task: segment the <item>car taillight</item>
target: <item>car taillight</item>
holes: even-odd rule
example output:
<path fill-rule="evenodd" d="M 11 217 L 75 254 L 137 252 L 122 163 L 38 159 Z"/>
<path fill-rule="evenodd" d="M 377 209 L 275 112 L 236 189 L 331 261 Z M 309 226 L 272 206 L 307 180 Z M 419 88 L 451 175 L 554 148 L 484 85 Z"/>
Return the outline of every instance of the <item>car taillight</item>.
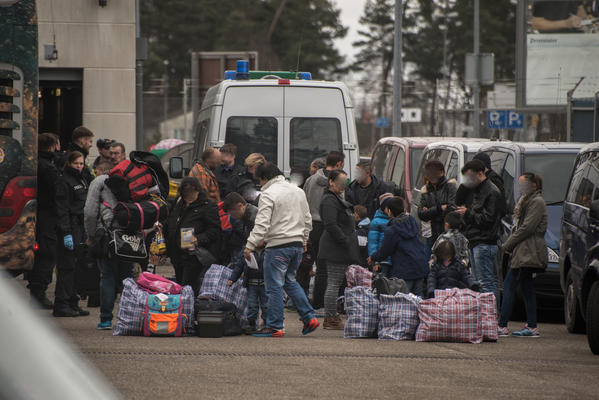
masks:
<path fill-rule="evenodd" d="M 290 85 L 290 80 L 288 79 L 279 79 L 278 82 L 279 85 Z"/>
<path fill-rule="evenodd" d="M 17 221 L 23 209 L 27 202 L 36 198 L 36 177 L 15 177 L 8 182 L 0 200 L 0 233 L 4 233 L 13 227 Z"/>

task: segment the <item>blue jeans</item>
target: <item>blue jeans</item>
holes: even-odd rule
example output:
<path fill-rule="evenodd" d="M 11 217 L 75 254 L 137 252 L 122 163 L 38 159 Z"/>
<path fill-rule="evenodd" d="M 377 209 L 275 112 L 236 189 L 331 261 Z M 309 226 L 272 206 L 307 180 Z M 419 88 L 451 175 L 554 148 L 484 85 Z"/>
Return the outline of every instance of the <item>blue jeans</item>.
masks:
<path fill-rule="evenodd" d="M 423 279 L 416 279 L 412 280 L 405 280 L 406 283 L 410 293 L 411 293 L 418 296 L 423 297 Z"/>
<path fill-rule="evenodd" d="M 314 311 L 307 298 L 304 291 L 296 281 L 296 273 L 302 258 L 302 247 L 286 247 L 288 248 L 265 249 L 264 269 L 265 285 L 268 298 L 266 326 L 273 329 L 283 329 L 284 325 L 284 304 L 283 289 L 292 300 L 300 316 L 300 320 L 304 322 L 309 322 L 314 316 Z"/>
<path fill-rule="evenodd" d="M 262 312 L 262 319 L 266 324 L 267 308 L 268 298 L 266 294 L 265 285 L 248 285 L 248 308 L 247 317 L 249 324 L 255 326 L 259 315 L 259 310 L 263 311 Z"/>
<path fill-rule="evenodd" d="M 510 268 L 507 273 L 503 285 L 503 295 L 502 299 L 500 317 L 498 325 L 501 327 L 506 327 L 510 318 L 515 298 L 517 285 L 520 285 L 522 291 L 525 308 L 528 328 L 537 328 L 536 301 L 536 297 L 533 284 L 532 272 L 528 270 L 515 271 Z"/>
<path fill-rule="evenodd" d="M 380 272 L 382 275 L 383 276 L 387 278 L 391 278 L 392 276 L 392 265 L 386 262 L 382 262 L 380 265 L 381 269 Z"/>
<path fill-rule="evenodd" d="M 103 258 L 98 259 L 98 263 L 101 275 L 100 282 L 100 319 L 102 322 L 107 321 L 112 321 L 113 317 L 113 311 L 116 294 L 117 283 L 121 276 L 120 271 L 121 268 L 125 269 L 127 277 L 132 277 L 132 265 L 113 258 Z"/>
<path fill-rule="evenodd" d="M 494 293 L 495 297 L 498 298 L 497 286 L 495 279 L 495 260 L 498 249 L 497 245 L 480 244 L 474 247 L 471 251 L 471 255 L 470 260 L 473 274 L 475 279 L 479 281 L 481 285 L 481 291 Z"/>

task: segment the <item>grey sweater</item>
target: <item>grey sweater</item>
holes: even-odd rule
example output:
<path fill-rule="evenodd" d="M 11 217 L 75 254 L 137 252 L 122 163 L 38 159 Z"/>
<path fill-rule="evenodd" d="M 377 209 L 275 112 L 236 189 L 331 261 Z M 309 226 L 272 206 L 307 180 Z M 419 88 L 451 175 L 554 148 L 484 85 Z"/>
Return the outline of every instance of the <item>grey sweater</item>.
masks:
<path fill-rule="evenodd" d="M 111 226 L 113 219 L 113 214 L 112 209 L 117 204 L 117 200 L 113 194 L 104 184 L 109 174 L 105 174 L 97 177 L 90 184 L 84 208 L 84 226 L 88 239 L 93 240 L 97 230 L 101 226 L 102 220 L 105 226 Z M 108 208 L 104 203 L 108 204 Z"/>

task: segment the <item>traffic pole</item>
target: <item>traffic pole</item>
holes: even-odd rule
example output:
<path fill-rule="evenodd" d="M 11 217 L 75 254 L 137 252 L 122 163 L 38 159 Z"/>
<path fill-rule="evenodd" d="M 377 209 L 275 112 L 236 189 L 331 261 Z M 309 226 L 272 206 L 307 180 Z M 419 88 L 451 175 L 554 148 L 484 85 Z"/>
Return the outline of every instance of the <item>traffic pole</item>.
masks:
<path fill-rule="evenodd" d="M 394 57 L 393 61 L 394 65 L 393 96 L 393 110 L 392 123 L 393 121 L 392 134 L 395 137 L 402 137 L 401 120 L 402 78 L 402 0 L 396 0 L 395 3 L 394 38 Z"/>

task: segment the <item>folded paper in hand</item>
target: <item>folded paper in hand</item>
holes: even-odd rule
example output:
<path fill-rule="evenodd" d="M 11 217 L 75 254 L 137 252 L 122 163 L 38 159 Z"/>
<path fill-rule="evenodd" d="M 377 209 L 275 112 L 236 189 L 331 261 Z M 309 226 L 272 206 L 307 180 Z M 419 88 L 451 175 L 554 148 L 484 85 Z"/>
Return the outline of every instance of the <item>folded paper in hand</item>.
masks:
<path fill-rule="evenodd" d="M 259 269 L 257 261 L 253 252 L 250 255 L 250 260 L 245 259 L 248 266 L 248 268 L 252 269 L 257 270 Z"/>

